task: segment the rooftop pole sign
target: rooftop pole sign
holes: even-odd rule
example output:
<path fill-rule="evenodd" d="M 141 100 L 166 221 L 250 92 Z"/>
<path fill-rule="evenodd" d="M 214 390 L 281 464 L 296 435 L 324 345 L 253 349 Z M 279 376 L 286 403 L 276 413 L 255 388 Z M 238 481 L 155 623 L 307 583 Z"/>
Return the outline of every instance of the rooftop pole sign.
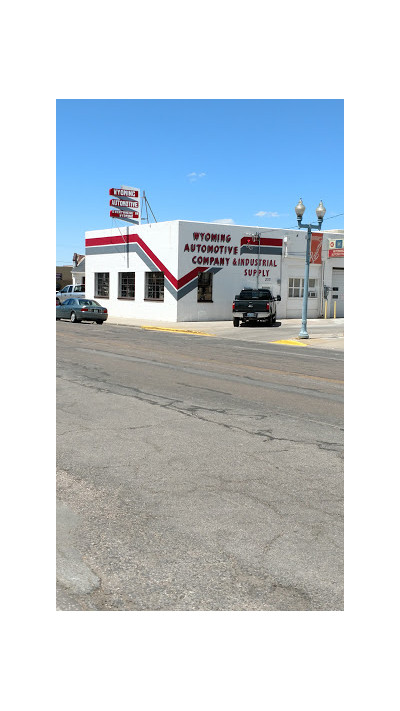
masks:
<path fill-rule="evenodd" d="M 122 186 L 119 188 L 109 188 L 109 195 L 113 197 L 109 200 L 109 205 L 115 209 L 110 210 L 110 217 L 131 223 L 140 224 L 140 191 L 139 189 L 126 186 Z"/>

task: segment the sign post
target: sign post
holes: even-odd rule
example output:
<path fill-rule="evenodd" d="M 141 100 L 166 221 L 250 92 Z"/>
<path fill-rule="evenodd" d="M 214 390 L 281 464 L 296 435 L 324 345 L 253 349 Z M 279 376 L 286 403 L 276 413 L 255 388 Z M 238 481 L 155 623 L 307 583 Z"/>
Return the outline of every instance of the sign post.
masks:
<path fill-rule="evenodd" d="M 128 186 L 122 186 L 119 188 L 109 188 L 109 194 L 111 197 L 108 204 L 115 209 L 110 210 L 110 217 L 132 224 L 140 224 L 140 189 Z M 129 268 L 129 225 L 127 225 L 126 246 L 127 267 Z"/>

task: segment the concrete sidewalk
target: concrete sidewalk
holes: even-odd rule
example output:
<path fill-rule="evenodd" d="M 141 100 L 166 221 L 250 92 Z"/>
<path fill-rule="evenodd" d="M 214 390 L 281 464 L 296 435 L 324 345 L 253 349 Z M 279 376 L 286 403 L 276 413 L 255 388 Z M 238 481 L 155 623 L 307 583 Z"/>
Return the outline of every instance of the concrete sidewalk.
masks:
<path fill-rule="evenodd" d="M 231 320 L 224 321 L 190 322 L 169 322 L 151 319 L 144 319 L 109 316 L 106 324 L 189 334 L 196 336 L 204 336 L 226 338 L 234 340 L 261 343 L 275 343 L 279 345 L 320 348 L 344 351 L 344 319 L 307 319 L 307 329 L 310 339 L 299 339 L 298 335 L 301 328 L 301 319 L 282 319 L 273 326 L 251 325 L 234 328 Z"/>

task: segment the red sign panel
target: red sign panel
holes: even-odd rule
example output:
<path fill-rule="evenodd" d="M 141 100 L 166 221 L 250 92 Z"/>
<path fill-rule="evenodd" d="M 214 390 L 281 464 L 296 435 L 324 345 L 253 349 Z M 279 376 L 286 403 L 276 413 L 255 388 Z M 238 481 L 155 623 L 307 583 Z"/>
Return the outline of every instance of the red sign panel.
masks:
<path fill-rule="evenodd" d="M 335 249 L 337 248 L 333 249 L 329 249 L 328 252 L 328 258 L 343 257 L 344 257 L 344 248 L 340 249 Z"/>
<path fill-rule="evenodd" d="M 260 237 L 260 246 L 266 246 L 271 247 L 273 246 L 282 247 L 282 238 L 270 238 Z M 258 246 L 258 238 L 251 236 L 244 236 L 241 238 L 240 245 L 243 246 L 249 245 L 252 246 Z"/>
<path fill-rule="evenodd" d="M 323 235 L 320 233 L 312 233 L 311 237 L 311 241 L 310 264 L 322 264 L 322 247 Z"/>
<path fill-rule="evenodd" d="M 140 190 L 136 189 L 113 188 L 109 189 L 109 195 L 126 198 L 139 198 L 139 191 Z"/>
<path fill-rule="evenodd" d="M 110 217 L 120 219 L 126 219 L 135 220 L 139 218 L 139 213 L 136 211 L 110 210 Z"/>

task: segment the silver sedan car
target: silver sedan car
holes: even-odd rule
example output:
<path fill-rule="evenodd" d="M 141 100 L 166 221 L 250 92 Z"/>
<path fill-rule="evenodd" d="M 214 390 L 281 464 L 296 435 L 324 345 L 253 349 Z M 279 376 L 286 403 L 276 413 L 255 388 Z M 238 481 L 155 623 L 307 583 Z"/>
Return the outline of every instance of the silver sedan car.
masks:
<path fill-rule="evenodd" d="M 90 321 L 94 321 L 98 324 L 102 324 L 108 317 L 107 309 L 94 300 L 81 298 L 71 298 L 56 306 L 56 320 L 64 319 L 68 319 L 72 322 Z"/>

